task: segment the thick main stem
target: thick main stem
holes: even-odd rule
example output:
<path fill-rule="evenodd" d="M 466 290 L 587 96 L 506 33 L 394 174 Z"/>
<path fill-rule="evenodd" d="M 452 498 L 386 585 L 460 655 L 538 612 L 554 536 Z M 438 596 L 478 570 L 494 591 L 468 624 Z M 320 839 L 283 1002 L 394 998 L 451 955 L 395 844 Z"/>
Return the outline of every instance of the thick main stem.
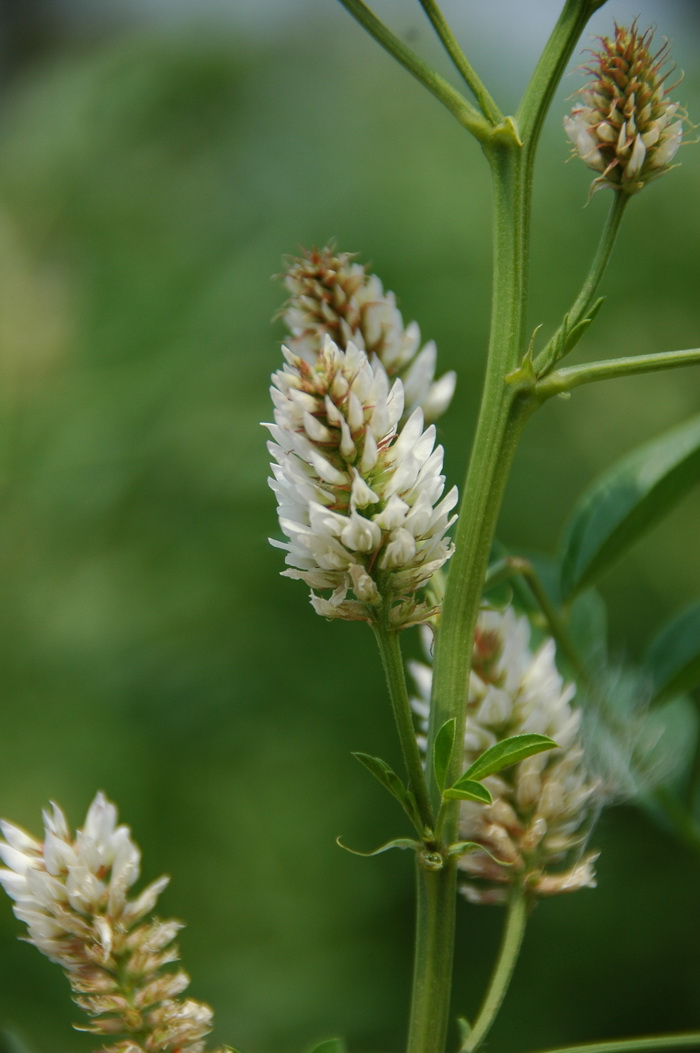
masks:
<path fill-rule="evenodd" d="M 494 209 L 495 213 L 494 286 L 492 305 L 492 331 L 485 386 L 473 449 L 463 495 L 454 556 L 448 579 L 435 658 L 428 753 L 429 785 L 432 748 L 437 731 L 447 719 L 457 719 L 457 742 L 463 741 L 474 629 L 482 595 L 483 584 L 501 501 L 520 431 L 527 414 L 527 397 L 506 378 L 519 363 L 524 341 L 529 199 L 526 156 L 513 140 L 493 148 L 490 158 L 495 172 Z M 448 1030 L 455 919 L 456 865 L 450 858 L 442 869 L 421 875 L 418 900 L 416 964 L 409 1053 L 443 1053 Z M 448 844 L 457 838 L 459 802 L 451 802 L 447 807 L 443 838 Z M 448 779 L 457 780 L 460 750 L 456 750 Z"/>
<path fill-rule="evenodd" d="M 519 364 L 524 344 L 529 204 L 527 161 L 523 148 L 511 144 L 494 148 L 490 156 L 495 174 L 494 202 L 495 224 L 494 249 L 494 280 L 491 336 L 485 384 L 472 454 L 463 493 L 455 543 L 456 551 L 452 560 L 444 600 L 441 624 L 436 645 L 429 735 L 428 766 L 436 733 L 446 720 L 456 717 L 456 742 L 463 740 L 473 635 L 502 497 L 520 432 L 528 411 L 528 396 L 507 378 Z M 446 838 L 455 839 L 458 805 L 454 803 L 446 825 Z M 459 752 L 455 751 L 452 770 L 447 777 L 458 778 Z"/>
<path fill-rule="evenodd" d="M 430 871 L 417 864 L 417 898 L 415 952 L 413 990 L 407 1049 L 409 1053 L 442 1053 L 445 1047 L 449 1017 L 452 978 L 453 940 L 456 911 L 456 859 L 452 857 L 441 870 Z"/>

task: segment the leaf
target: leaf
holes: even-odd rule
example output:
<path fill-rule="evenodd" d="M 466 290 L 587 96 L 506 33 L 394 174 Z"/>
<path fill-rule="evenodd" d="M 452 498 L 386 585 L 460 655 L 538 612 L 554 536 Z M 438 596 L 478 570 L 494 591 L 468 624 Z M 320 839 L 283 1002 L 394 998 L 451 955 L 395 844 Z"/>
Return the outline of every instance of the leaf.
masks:
<path fill-rule="evenodd" d="M 486 804 L 492 804 L 492 796 L 489 790 L 480 782 L 463 777 L 451 787 L 445 790 L 442 795 L 444 800 L 471 800 Z"/>
<path fill-rule="evenodd" d="M 484 853 L 490 857 L 493 861 L 500 865 L 505 867 L 512 866 L 512 864 L 498 858 L 480 843 L 468 841 L 457 842 L 449 846 L 447 853 L 448 856 L 456 855 L 460 856 L 469 851 L 479 851 Z"/>
<path fill-rule="evenodd" d="M 700 684 L 700 600 L 663 627 L 651 643 L 644 660 L 645 667 L 652 679 L 654 690 L 653 704 L 667 702 L 672 698 L 692 690 Z"/>
<path fill-rule="evenodd" d="M 398 802 L 419 833 L 422 833 L 422 825 L 413 793 L 406 788 L 401 780 L 388 763 L 380 758 L 360 752 L 354 752 L 353 755 L 388 791 Z"/>
<path fill-rule="evenodd" d="M 346 1046 L 344 1040 L 340 1039 L 329 1039 L 315 1045 L 308 1050 L 308 1053 L 346 1053 Z"/>
<path fill-rule="evenodd" d="M 566 531 L 561 553 L 561 589 L 565 599 L 599 579 L 621 555 L 635 543 L 642 534 L 665 515 L 700 478 L 700 416 L 696 416 L 630 453 L 597 478 L 579 500 Z"/>
<path fill-rule="evenodd" d="M 499 742 L 485 751 L 467 770 L 459 781 L 466 780 L 480 780 L 537 753 L 557 747 L 557 743 L 547 736 L 536 734 L 523 734 L 510 737 Z"/>
<path fill-rule="evenodd" d="M 451 718 L 443 724 L 437 734 L 434 744 L 433 755 L 434 777 L 438 787 L 442 791 L 445 787 L 450 762 L 454 746 L 456 725 L 456 718 Z"/>
<path fill-rule="evenodd" d="M 381 854 L 394 848 L 401 849 L 411 849 L 415 851 L 422 848 L 421 843 L 409 838 L 400 838 L 394 839 L 384 844 L 372 851 L 365 852 L 351 848 L 342 842 L 341 838 L 337 837 L 335 842 L 342 848 L 352 854 L 362 857 L 367 858 Z"/>

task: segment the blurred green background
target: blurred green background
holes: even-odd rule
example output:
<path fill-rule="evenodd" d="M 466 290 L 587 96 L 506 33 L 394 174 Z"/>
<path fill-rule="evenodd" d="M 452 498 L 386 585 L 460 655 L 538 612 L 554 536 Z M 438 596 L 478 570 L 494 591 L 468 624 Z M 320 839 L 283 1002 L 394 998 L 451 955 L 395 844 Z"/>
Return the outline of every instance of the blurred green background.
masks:
<path fill-rule="evenodd" d="M 354 1051 L 400 1049 L 411 965 L 412 862 L 398 852 L 366 861 L 341 852 L 334 837 L 365 848 L 403 832 L 401 817 L 349 755 L 356 748 L 398 760 L 373 641 L 360 625 L 326 624 L 311 611 L 303 585 L 279 578 L 282 559 L 265 541 L 276 527 L 261 420 L 269 419 L 268 377 L 279 361 L 281 287 L 272 280 L 283 254 L 335 237 L 341 249 L 361 252 L 440 351 L 440 366 L 459 369 L 458 397 L 440 428 L 450 481 L 462 479 L 482 374 L 490 292 L 489 187 L 481 153 L 446 113 L 367 39 L 334 0 L 231 5 L 79 5 L 2 5 L 3 89 L 0 107 L 0 220 L 1 638 L 0 813 L 38 833 L 40 808 L 55 798 L 78 825 L 97 787 L 114 799 L 145 853 L 144 876 L 174 875 L 160 910 L 188 921 L 180 942 L 195 996 L 215 1006 L 218 1039 L 253 1053 L 300 1053 L 312 1041 L 344 1033 Z M 507 1006 L 493 1033 L 489 1048 L 517 1050 L 665 1029 L 698 1028 L 698 862 L 631 806 L 607 812 L 597 831 L 600 888 L 543 904 L 536 913 Z M 547 405 L 528 427 L 503 510 L 500 537 L 513 548 L 553 552 L 575 495 L 614 457 L 700 409 L 698 372 L 679 372 L 582 389 L 570 401 Z M 698 346 L 700 151 L 688 145 L 680 167 L 632 203 L 605 287 L 607 302 L 578 359 Z M 531 323 L 551 330 L 577 291 L 608 206 L 604 193 L 584 207 L 590 174 L 569 156 L 560 123 L 577 76 L 566 78 L 546 130 L 536 186 Z M 605 581 L 613 654 L 637 657 L 661 623 L 699 594 L 700 495 L 695 493 Z M 0 908 L 0 1022 L 21 1032 L 39 1053 L 91 1050 L 96 1044 L 69 1027 L 77 1019 L 60 972 L 14 936 L 20 931 L 6 902 Z M 543 3 L 445 4 L 467 41 L 471 19 L 478 66 L 503 104 L 510 106 L 558 7 Z M 594 23 L 601 32 L 643 10 L 672 38 L 686 77 L 677 93 L 700 121 L 697 4 L 629 4 L 611 0 Z M 500 912 L 461 905 L 456 1010 L 473 1014 L 498 942 Z M 420 9 L 382 4 L 414 48 L 442 63 Z"/>

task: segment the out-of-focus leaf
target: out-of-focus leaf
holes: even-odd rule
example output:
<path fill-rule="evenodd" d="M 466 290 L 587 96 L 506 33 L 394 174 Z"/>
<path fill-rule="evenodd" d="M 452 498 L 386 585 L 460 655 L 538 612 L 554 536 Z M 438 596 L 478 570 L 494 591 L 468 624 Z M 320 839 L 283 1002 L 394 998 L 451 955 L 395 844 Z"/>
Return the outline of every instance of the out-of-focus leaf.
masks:
<path fill-rule="evenodd" d="M 557 747 L 557 743 L 547 736 L 536 734 L 523 734 L 510 737 L 497 743 L 485 751 L 467 770 L 457 785 L 466 780 L 480 780 L 537 753 Z"/>
<path fill-rule="evenodd" d="M 456 722 L 453 717 L 443 724 L 438 733 L 435 740 L 433 752 L 434 776 L 439 789 L 444 791 L 450 760 L 454 746 Z"/>
<path fill-rule="evenodd" d="M 661 519 L 700 478 L 700 415 L 633 451 L 596 479 L 578 502 L 565 534 L 561 556 L 561 591 L 565 599 L 598 580 L 654 523 Z"/>
<path fill-rule="evenodd" d="M 0 1053 L 37 1053 L 36 1049 L 28 1044 L 24 1038 L 15 1031 L 3 1028 L 0 1032 Z"/>
<path fill-rule="evenodd" d="M 692 690 L 700 684 L 700 600 L 664 626 L 653 640 L 645 657 L 645 667 L 652 678 L 655 704 L 667 701 L 676 696 Z"/>

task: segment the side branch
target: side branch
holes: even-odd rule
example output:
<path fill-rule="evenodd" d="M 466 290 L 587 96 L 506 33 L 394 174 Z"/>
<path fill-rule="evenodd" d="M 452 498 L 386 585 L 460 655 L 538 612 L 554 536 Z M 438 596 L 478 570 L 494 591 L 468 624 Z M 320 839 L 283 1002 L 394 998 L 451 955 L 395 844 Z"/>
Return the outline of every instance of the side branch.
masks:
<path fill-rule="evenodd" d="M 595 296 L 608 264 L 629 196 L 622 191 L 616 191 L 591 265 L 577 298 L 558 329 L 534 361 L 535 371 L 538 376 L 543 376 L 562 358 L 572 350 L 590 323 L 601 301 L 595 302 Z"/>
<path fill-rule="evenodd" d="M 491 136 L 491 126 L 472 104 L 458 92 L 442 77 L 424 63 L 420 57 L 403 43 L 369 8 L 362 0 L 339 0 L 349 13 L 364 27 L 371 36 L 417 79 L 455 116 L 459 123 L 474 135 L 481 142 L 487 142 Z"/>
<path fill-rule="evenodd" d="M 495 125 L 503 119 L 502 113 L 476 72 L 470 64 L 439 7 L 435 0 L 420 0 L 422 6 L 454 65 L 476 98 L 482 111 L 488 120 Z"/>
<path fill-rule="evenodd" d="M 560 369 L 537 382 L 536 391 L 539 398 L 543 401 L 555 395 L 568 392 L 574 388 L 592 382 L 700 364 L 700 348 L 645 355 L 633 356 L 601 361 Z"/>

